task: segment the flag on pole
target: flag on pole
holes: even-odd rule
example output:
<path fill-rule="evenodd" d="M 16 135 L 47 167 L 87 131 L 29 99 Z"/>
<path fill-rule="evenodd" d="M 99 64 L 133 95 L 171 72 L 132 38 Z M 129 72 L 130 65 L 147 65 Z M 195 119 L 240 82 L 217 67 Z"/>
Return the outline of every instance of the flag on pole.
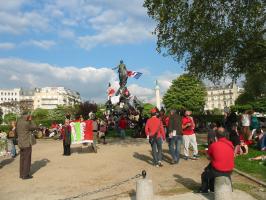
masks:
<path fill-rule="evenodd" d="M 112 97 L 115 93 L 115 92 L 114 88 L 112 88 L 110 83 L 109 82 L 109 86 L 107 90 L 108 97 Z"/>
<path fill-rule="evenodd" d="M 127 71 L 127 76 L 130 77 L 134 77 L 135 79 L 139 79 L 139 77 L 144 73 L 133 71 Z"/>

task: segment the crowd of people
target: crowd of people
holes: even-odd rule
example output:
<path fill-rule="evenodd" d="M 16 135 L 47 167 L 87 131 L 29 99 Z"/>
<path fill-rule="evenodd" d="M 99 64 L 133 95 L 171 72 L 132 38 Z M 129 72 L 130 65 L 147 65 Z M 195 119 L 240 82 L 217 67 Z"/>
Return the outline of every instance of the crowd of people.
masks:
<path fill-rule="evenodd" d="M 158 111 L 157 107 L 151 110 L 151 118 L 148 119 L 145 125 L 145 132 L 150 144 L 152 148 L 152 153 L 154 165 L 157 167 L 163 166 L 162 161 L 162 143 L 167 140 L 169 148 L 169 151 L 172 157 L 171 164 L 178 164 L 180 157 L 180 151 L 182 140 L 184 145 L 184 159 L 186 160 L 190 159 L 197 160 L 199 157 L 196 137 L 194 129 L 195 129 L 195 123 L 193 117 L 191 116 L 192 112 L 188 110 L 179 111 L 175 110 L 171 110 L 169 116 L 166 116 L 164 110 Z M 191 157 L 189 155 L 189 150 L 190 144 L 193 149 L 193 153 Z"/>
<path fill-rule="evenodd" d="M 248 146 L 252 145 L 256 145 L 259 150 L 266 151 L 266 135 L 261 128 L 254 112 L 248 111 L 239 117 L 233 112 L 229 112 L 225 114 L 224 121 L 212 123 L 207 135 L 208 148 L 206 150 L 207 157 L 211 161 L 201 174 L 202 184 L 199 192 L 204 192 L 214 191 L 214 179 L 219 176 L 225 176 L 230 178 L 234 165 L 234 157 L 244 154 L 248 154 Z M 168 143 L 169 152 L 172 158 L 171 164 L 178 164 L 181 158 L 185 160 L 198 160 L 199 158 L 197 141 L 195 131 L 196 124 L 192 116 L 192 112 L 188 110 L 170 110 L 168 116 L 163 109 L 159 111 L 156 107 L 150 111 L 151 117 L 141 121 L 140 127 L 135 127 L 136 130 L 141 131 L 142 127 L 151 146 L 154 167 L 163 167 L 163 154 L 162 147 L 164 142 Z M 11 123 L 12 127 L 9 133 L 7 134 L 9 146 L 9 152 L 13 158 L 17 155 L 15 145 L 18 145 L 20 152 L 20 178 L 24 179 L 28 179 L 32 178 L 30 172 L 32 145 L 34 145 L 32 131 L 39 129 L 33 122 L 31 116 L 24 112 L 21 118 Z M 118 136 L 124 139 L 126 135 L 126 129 L 130 127 L 130 118 L 125 115 L 96 118 L 95 113 L 90 113 L 88 117 L 92 122 L 93 139 L 92 148 L 97 154 L 97 142 L 102 142 L 106 144 L 105 136 L 111 127 L 116 131 Z M 83 116 L 78 116 L 75 120 L 71 119 L 70 115 L 67 115 L 64 124 L 60 125 L 53 123 L 50 128 L 55 132 L 59 132 L 63 145 L 63 155 L 68 157 L 71 153 L 71 131 L 70 122 L 80 122 L 84 121 Z M 263 155 L 258 157 L 252 158 L 249 160 L 265 160 L 265 156 Z M 183 142 L 183 156 L 181 157 L 181 145 Z M 192 147 L 192 155 L 190 155 L 190 147 Z"/>
<path fill-rule="evenodd" d="M 237 116 L 235 112 L 230 112 L 226 113 L 225 114 L 225 118 L 224 123 L 222 123 L 218 122 L 212 125 L 212 131 L 209 131 L 208 136 L 208 144 L 210 144 L 216 140 L 216 139 L 217 138 L 213 137 L 213 131 L 222 126 L 224 126 L 227 132 L 227 136 L 228 138 L 232 143 L 234 147 L 234 155 L 236 156 L 246 154 L 248 154 L 248 149 L 250 145 L 255 145 L 259 151 L 266 151 L 266 135 L 264 132 L 254 111 L 245 111 L 241 116 Z"/>

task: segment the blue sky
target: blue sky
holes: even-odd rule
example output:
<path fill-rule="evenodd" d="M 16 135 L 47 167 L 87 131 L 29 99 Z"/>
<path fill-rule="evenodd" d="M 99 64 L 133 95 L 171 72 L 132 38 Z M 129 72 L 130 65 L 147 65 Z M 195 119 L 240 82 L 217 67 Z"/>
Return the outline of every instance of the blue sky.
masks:
<path fill-rule="evenodd" d="M 0 85 L 5 88 L 20 87 L 62 86 L 79 91 L 85 100 L 105 101 L 107 83 L 111 82 L 115 87 L 119 86 L 116 72 L 110 69 L 116 66 L 122 58 L 128 69 L 143 72 L 143 76 L 139 80 L 129 79 L 128 86 L 132 94 L 137 96 L 144 101 L 154 102 L 154 84 L 156 79 L 158 80 L 163 94 L 171 84 L 171 80 L 183 72 L 180 64 L 176 62 L 170 57 L 164 57 L 156 52 L 156 37 L 151 34 L 155 26 L 153 21 L 147 17 L 146 10 L 142 7 L 143 1 L 139 0 L 18 0 L 8 1 L 0 0 Z"/>

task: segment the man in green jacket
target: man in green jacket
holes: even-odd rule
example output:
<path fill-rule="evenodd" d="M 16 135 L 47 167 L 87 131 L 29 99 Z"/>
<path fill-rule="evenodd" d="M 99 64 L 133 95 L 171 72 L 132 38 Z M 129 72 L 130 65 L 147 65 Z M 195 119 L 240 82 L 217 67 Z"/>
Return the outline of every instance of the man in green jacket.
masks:
<path fill-rule="evenodd" d="M 20 149 L 20 178 L 25 179 L 29 179 L 33 177 L 30 175 L 31 157 L 32 150 L 31 135 L 31 131 L 35 130 L 37 128 L 33 122 L 32 121 L 31 115 L 26 114 L 28 113 L 23 113 L 21 117 L 21 118 L 18 119 L 16 127 L 17 127 L 16 130 L 18 138 L 18 145 Z"/>

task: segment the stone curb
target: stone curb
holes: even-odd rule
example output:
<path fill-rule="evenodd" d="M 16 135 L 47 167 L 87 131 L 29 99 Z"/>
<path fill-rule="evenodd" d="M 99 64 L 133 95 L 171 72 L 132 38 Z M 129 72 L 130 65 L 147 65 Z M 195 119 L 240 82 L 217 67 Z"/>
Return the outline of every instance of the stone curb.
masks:
<path fill-rule="evenodd" d="M 234 169 L 233 171 L 239 174 L 240 175 L 241 175 L 259 184 L 265 187 L 266 187 L 266 183 L 262 181 L 257 179 L 257 178 L 254 177 L 239 170 L 235 168 Z"/>

